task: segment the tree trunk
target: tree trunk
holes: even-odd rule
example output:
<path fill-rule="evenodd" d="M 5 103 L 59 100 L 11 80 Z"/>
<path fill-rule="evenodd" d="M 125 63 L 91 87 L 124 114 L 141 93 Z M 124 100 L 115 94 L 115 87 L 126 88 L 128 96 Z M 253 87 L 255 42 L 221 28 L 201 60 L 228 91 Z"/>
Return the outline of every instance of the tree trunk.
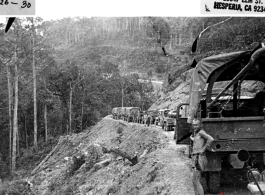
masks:
<path fill-rule="evenodd" d="M 17 136 L 17 156 L 20 156 L 20 151 L 19 140 L 19 136 L 20 138 L 19 133 L 20 133 L 18 129 Z"/>
<path fill-rule="evenodd" d="M 104 24 L 104 19 L 102 17 L 102 35 L 104 38 L 104 27 L 105 29 Z"/>
<path fill-rule="evenodd" d="M 114 153 L 120 156 L 129 160 L 132 164 L 133 165 L 137 164 L 138 162 L 138 156 L 136 155 L 132 156 L 131 157 L 128 153 L 117 148 L 112 148 L 108 149 L 104 147 L 102 147 L 103 154 L 104 153 Z"/>
<path fill-rule="evenodd" d="M 173 35 L 171 33 L 170 38 L 170 49 L 172 49 L 172 47 Z"/>
<path fill-rule="evenodd" d="M 60 132 L 61 136 L 64 132 L 64 105 L 63 100 L 61 100 L 61 104 L 60 108 L 61 112 L 61 119 Z"/>
<path fill-rule="evenodd" d="M 181 33 L 179 35 L 179 45 L 183 44 L 182 43 L 182 40 Z"/>
<path fill-rule="evenodd" d="M 72 131 L 72 124 L 71 126 L 72 121 L 71 117 L 72 111 L 72 96 L 73 90 L 72 83 L 70 83 L 70 91 L 69 98 L 70 96 L 69 100 L 70 98 L 69 103 L 69 132 L 71 135 Z"/>
<path fill-rule="evenodd" d="M 10 170 L 11 172 L 12 166 L 11 168 L 12 162 L 12 97 L 13 99 L 12 94 L 12 88 L 11 83 L 10 79 L 11 81 L 10 69 L 9 65 L 6 65 L 7 76 L 8 88 L 8 93 L 9 101 L 8 99 L 9 111 L 9 150 Z"/>
<path fill-rule="evenodd" d="M 34 106 L 34 147 L 37 151 L 38 148 L 37 137 L 37 108 L 36 91 L 36 77 L 35 60 L 35 45 L 34 28 L 33 30 L 32 51 L 33 59 L 32 63 L 33 79 L 33 90 Z M 33 21 L 32 22 L 33 24 Z"/>
<path fill-rule="evenodd" d="M 122 91 L 121 89 L 122 93 L 122 108 L 124 105 L 124 94 L 123 83 L 122 85 Z"/>
<path fill-rule="evenodd" d="M 16 168 L 16 152 L 17 154 L 16 148 L 17 140 L 18 124 L 18 119 L 17 115 L 18 109 L 18 66 L 16 60 L 16 50 L 17 48 L 15 46 L 15 73 L 14 82 L 15 94 L 14 103 L 13 126 L 13 138 L 12 155 L 12 163 L 11 174 L 13 174 Z"/>
<path fill-rule="evenodd" d="M 24 117 L 24 126 L 25 136 L 25 140 L 26 148 L 27 150 L 29 146 L 28 145 L 28 138 L 27 129 L 27 125 L 26 114 Z"/>
<path fill-rule="evenodd" d="M 83 103 L 84 101 L 84 97 L 81 104 L 81 132 L 83 129 L 83 113 L 84 107 Z"/>
<path fill-rule="evenodd" d="M 66 28 L 65 33 L 65 45 L 68 45 L 68 30 Z"/>
<path fill-rule="evenodd" d="M 45 122 L 44 120 L 45 124 L 45 142 L 47 142 L 48 136 L 47 120 L 47 106 L 45 102 L 44 107 L 44 118 Z"/>

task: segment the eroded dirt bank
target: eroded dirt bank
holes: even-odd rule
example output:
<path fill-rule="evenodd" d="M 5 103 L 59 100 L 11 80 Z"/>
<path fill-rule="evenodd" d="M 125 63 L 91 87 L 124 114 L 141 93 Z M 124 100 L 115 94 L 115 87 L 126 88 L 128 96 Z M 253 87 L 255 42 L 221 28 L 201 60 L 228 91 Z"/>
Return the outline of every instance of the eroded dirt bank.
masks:
<path fill-rule="evenodd" d="M 143 125 L 127 123 L 123 121 L 117 121 L 110 118 L 106 118 L 101 121 L 89 131 L 84 132 L 61 138 L 61 143 L 50 157 L 38 168 L 30 179 L 33 184 L 35 194 L 50 195 L 60 194 L 105 195 L 109 194 L 130 195 L 156 195 L 160 194 L 177 195 L 183 194 L 190 195 L 194 194 L 191 178 L 192 174 L 190 166 L 190 161 L 184 154 L 185 146 L 176 146 L 172 140 L 167 137 L 160 128 L 152 127 L 144 127 Z M 132 167 L 132 163 L 113 153 L 104 153 L 101 148 L 117 148 L 122 151 L 126 152 L 131 156 L 138 155 L 138 163 Z M 81 156 L 85 157 L 83 163 L 80 168 L 73 169 L 72 164 L 72 158 L 75 156 Z"/>

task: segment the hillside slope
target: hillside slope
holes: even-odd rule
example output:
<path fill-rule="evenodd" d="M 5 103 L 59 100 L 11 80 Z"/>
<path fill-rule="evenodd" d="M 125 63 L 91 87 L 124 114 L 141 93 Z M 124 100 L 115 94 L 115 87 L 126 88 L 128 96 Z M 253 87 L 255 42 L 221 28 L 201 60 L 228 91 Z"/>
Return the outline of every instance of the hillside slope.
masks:
<path fill-rule="evenodd" d="M 89 195 L 98 194 L 104 194 L 134 195 L 138 194 L 145 195 L 166 194 L 175 195 L 184 194 L 188 195 L 194 193 L 191 180 L 191 168 L 189 159 L 184 154 L 185 146 L 178 145 L 174 144 L 173 139 L 160 130 L 160 128 L 152 127 L 145 127 L 139 124 L 129 124 L 123 121 L 116 121 L 110 118 L 105 118 L 89 131 L 60 138 L 60 143 L 57 147 L 54 152 L 35 172 L 30 179 L 33 184 L 33 190 L 35 194 L 49 195 L 62 194 L 85 194 Z M 123 158 L 113 153 L 104 153 L 103 147 L 108 148 L 115 148 L 128 153 L 131 156 L 137 154 L 139 160 L 137 164 L 133 166 L 128 160 L 123 161 Z M 81 167 L 74 171 L 71 159 L 82 154 L 85 156 L 85 160 Z M 70 175 L 69 170 L 72 171 Z"/>
<path fill-rule="evenodd" d="M 175 84 L 176 88 L 174 90 L 168 93 L 157 100 L 149 109 L 162 109 L 167 108 L 175 110 L 180 103 L 186 103 L 188 102 L 190 86 L 190 79 L 193 69 L 191 69 L 187 71 L 183 73 L 182 73 L 180 77 L 176 79 L 172 85 L 173 87 Z"/>

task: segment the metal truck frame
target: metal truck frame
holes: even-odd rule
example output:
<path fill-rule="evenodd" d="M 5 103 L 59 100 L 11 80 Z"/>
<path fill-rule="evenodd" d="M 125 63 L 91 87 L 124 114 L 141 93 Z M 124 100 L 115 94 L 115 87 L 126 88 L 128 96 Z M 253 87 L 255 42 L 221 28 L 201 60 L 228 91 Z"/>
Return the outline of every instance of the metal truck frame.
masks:
<path fill-rule="evenodd" d="M 179 105 L 177 111 L 175 138 L 177 143 L 191 144 L 189 137 L 192 133 L 190 124 L 194 118 L 201 118 L 203 129 L 214 138 L 214 142 L 206 152 L 208 163 L 206 170 L 205 175 L 210 193 L 219 193 L 220 187 L 220 171 L 225 169 L 228 165 L 231 166 L 231 157 L 236 154 L 239 160 L 244 159 L 245 168 L 247 164 L 251 164 L 251 160 L 255 159 L 257 167 L 261 171 L 265 169 L 263 155 L 265 151 L 265 119 L 264 115 L 265 101 L 265 91 L 260 91 L 253 99 L 240 99 L 241 85 L 244 80 L 251 80 L 265 82 L 265 51 L 264 44 L 262 43 L 253 50 L 249 51 L 235 52 L 227 54 L 222 54 L 215 56 L 208 57 L 200 61 L 195 68 L 190 83 L 189 115 L 188 119 L 180 117 L 179 110 L 184 104 Z M 220 81 L 228 81 L 228 83 L 216 97 L 212 96 L 214 84 Z M 229 88 L 234 89 L 230 97 L 224 97 Z M 202 99 L 202 93 L 206 86 L 206 97 Z"/>

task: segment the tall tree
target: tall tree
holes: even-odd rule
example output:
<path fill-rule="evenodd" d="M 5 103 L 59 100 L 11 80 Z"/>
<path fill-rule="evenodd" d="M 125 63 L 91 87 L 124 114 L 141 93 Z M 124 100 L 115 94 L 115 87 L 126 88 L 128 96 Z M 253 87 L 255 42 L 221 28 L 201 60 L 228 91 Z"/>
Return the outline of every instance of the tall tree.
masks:
<path fill-rule="evenodd" d="M 16 164 L 17 148 L 17 143 L 18 125 L 18 75 L 19 77 L 18 72 L 17 53 L 17 45 L 15 45 L 15 49 L 14 62 L 15 60 L 14 69 L 15 70 L 14 72 L 15 76 L 14 74 L 14 106 L 13 123 L 13 136 L 12 153 L 12 164 L 11 173 L 13 174 L 16 168 Z"/>
<path fill-rule="evenodd" d="M 34 147 L 37 151 L 38 148 L 37 133 L 37 96 L 36 75 L 35 58 L 35 30 L 34 19 L 32 16 L 32 65 L 33 83 L 33 90 L 34 108 Z"/>

